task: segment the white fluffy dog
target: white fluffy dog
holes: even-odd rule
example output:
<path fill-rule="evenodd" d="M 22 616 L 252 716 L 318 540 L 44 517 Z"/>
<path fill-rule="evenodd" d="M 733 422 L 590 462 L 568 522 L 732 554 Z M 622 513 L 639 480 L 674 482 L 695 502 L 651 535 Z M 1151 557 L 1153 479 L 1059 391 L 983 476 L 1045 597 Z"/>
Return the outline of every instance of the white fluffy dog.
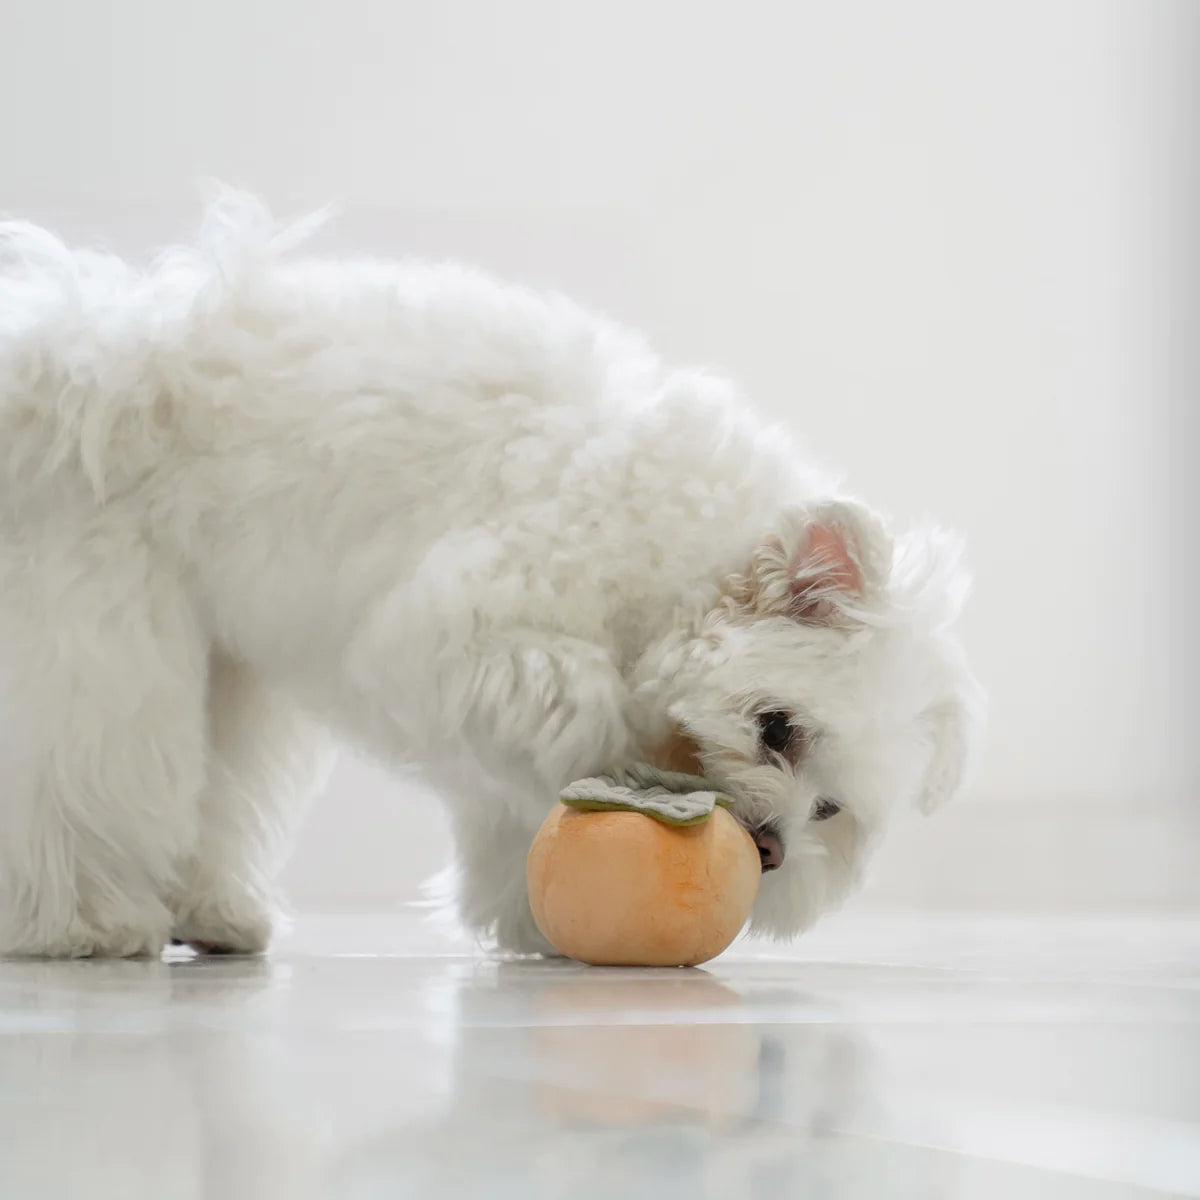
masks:
<path fill-rule="evenodd" d="M 547 950 L 526 907 L 523 866 L 529 840 L 563 784 L 640 759 L 701 774 L 730 796 L 769 868 L 753 919 L 756 930 L 791 936 L 846 893 L 896 801 L 935 808 L 958 787 L 977 714 L 977 689 L 948 630 L 965 590 L 953 541 L 931 529 L 896 538 L 863 506 L 833 494 L 777 429 L 766 428 L 722 380 L 664 366 L 636 337 L 554 295 L 532 294 L 458 267 L 293 258 L 288 252 L 314 224 L 278 226 L 253 199 L 225 193 L 209 209 L 199 249 L 171 251 L 146 270 L 65 245 L 25 222 L 0 228 L 0 951 L 55 956 L 158 954 L 170 938 L 211 949 L 262 951 L 275 914 L 275 877 L 297 820 L 329 761 L 324 729 L 392 761 L 418 762 L 447 798 L 457 839 L 459 912 L 508 951 Z"/>

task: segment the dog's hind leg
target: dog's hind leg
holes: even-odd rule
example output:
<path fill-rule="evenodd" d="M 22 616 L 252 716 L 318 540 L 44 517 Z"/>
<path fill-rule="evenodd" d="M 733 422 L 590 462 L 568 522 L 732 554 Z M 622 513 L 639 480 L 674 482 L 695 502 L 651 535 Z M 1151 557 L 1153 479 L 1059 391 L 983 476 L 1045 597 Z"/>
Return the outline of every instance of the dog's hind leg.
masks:
<path fill-rule="evenodd" d="M 266 948 L 278 915 L 276 877 L 291 846 L 291 836 L 312 795 L 323 782 L 333 758 L 329 738 L 286 696 L 265 686 L 249 668 L 217 653 L 211 663 L 208 694 L 208 751 L 207 778 L 199 801 L 199 828 L 194 850 L 184 865 L 172 904 L 174 912 L 173 938 L 207 952 L 259 953 Z"/>
<path fill-rule="evenodd" d="M 111 510 L 76 528 L 63 520 L 40 529 L 27 522 L 20 538 L 0 533 L 0 772 L 0 953 L 57 957 L 157 955 L 170 934 L 171 916 L 166 903 L 178 864 L 195 837 L 195 802 L 203 781 L 207 647 L 174 571 L 158 565 L 149 546 Z"/>

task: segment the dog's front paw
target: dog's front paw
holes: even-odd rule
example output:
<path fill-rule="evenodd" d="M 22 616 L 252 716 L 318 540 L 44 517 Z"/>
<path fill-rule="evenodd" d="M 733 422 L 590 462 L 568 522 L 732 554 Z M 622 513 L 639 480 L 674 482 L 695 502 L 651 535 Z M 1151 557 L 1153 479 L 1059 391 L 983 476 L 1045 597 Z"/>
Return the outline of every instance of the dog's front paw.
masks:
<path fill-rule="evenodd" d="M 541 956 L 547 958 L 559 958 L 563 957 L 544 936 L 538 928 L 527 903 L 523 903 L 519 908 L 504 914 L 497 920 L 494 932 L 497 949 L 506 953 L 525 956 Z"/>

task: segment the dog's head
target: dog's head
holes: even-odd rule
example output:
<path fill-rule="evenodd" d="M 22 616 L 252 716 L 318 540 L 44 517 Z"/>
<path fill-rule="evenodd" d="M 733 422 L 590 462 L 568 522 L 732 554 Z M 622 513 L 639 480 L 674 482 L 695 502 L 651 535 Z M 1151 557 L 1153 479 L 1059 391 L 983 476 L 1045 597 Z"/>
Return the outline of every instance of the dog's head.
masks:
<path fill-rule="evenodd" d="M 911 801 L 929 813 L 951 797 L 961 784 L 980 708 L 979 691 L 949 630 L 967 589 L 954 540 L 932 529 L 893 540 L 879 520 L 857 504 L 839 503 L 785 515 L 779 530 L 756 549 L 745 571 L 725 581 L 718 600 L 701 619 L 662 646 L 640 687 L 650 736 L 646 754 L 659 765 L 703 775 L 733 800 L 735 813 L 758 843 L 765 875 L 752 922 L 756 930 L 786 938 L 802 929 L 851 890 L 894 805 Z"/>

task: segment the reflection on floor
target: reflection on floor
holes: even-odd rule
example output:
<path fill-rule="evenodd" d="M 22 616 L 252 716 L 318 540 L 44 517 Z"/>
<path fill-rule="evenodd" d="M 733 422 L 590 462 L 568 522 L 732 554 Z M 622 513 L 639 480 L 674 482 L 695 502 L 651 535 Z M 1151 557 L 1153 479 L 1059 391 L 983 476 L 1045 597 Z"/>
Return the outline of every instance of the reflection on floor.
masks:
<path fill-rule="evenodd" d="M 1200 1196 L 1200 921 L 832 920 L 788 954 L 744 942 L 702 971 L 589 969 L 566 963 L 489 961 L 405 918 L 306 918 L 270 959 L 0 964 L 0 1196 L 17 1200 L 272 1200 L 465 1197 L 495 1200 L 781 1197 L 1020 1200 Z"/>

